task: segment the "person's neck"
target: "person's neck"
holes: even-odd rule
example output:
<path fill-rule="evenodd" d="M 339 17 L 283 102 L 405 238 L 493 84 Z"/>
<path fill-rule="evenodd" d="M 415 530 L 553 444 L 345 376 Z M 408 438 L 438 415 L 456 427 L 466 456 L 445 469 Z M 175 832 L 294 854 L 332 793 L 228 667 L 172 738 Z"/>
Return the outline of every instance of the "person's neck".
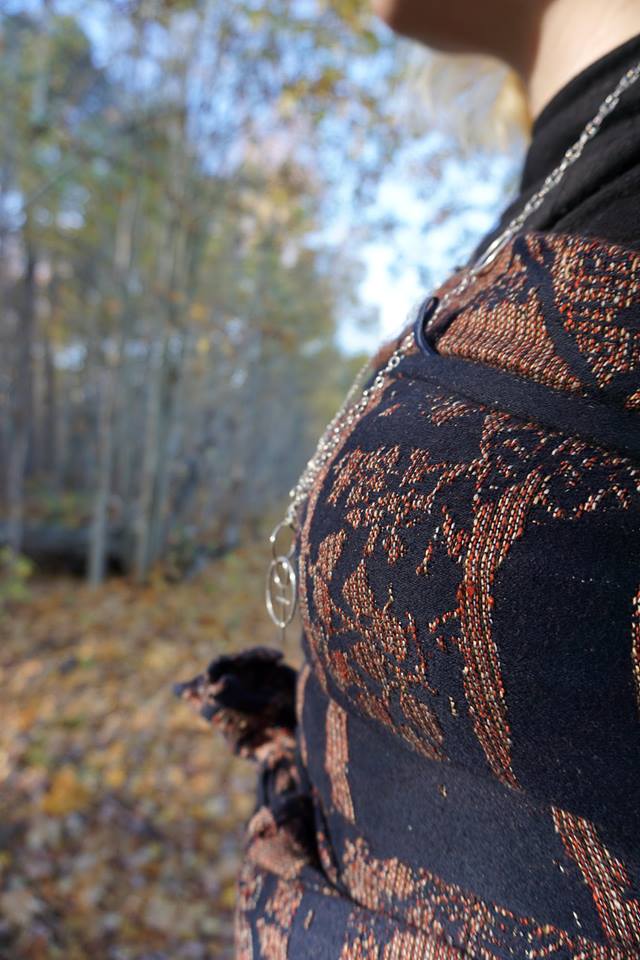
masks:
<path fill-rule="evenodd" d="M 534 120 L 554 95 L 574 77 L 593 62 L 640 32 L 640 4 L 635 0 L 609 0 L 604 16 L 602 0 L 554 0 L 545 8 L 524 75 L 531 115 Z"/>

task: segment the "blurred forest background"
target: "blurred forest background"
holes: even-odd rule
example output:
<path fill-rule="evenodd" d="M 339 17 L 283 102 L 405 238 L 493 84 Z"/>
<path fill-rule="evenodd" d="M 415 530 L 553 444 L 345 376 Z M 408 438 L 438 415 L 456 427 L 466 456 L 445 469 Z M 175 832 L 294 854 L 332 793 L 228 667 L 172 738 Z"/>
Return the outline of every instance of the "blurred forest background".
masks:
<path fill-rule="evenodd" d="M 294 482 L 363 360 L 391 330 L 375 298 L 386 300 L 398 331 L 415 299 L 465 257 L 493 222 L 514 182 L 518 151 L 462 150 L 453 132 L 435 126 L 422 107 L 417 55 L 372 19 L 365 3 L 350 0 L 0 0 L 0 668 L 4 689 L 0 736 L 0 957 L 129 960 L 204 960 L 231 957 L 235 868 L 243 825 L 252 810 L 254 771 L 233 760 L 170 694 L 171 682 L 197 673 L 214 655 L 252 643 L 275 643 L 262 609 L 264 541 Z M 391 272 L 381 276 L 379 250 L 391 252 Z M 287 654 L 295 664 L 299 655 L 294 629 Z"/>

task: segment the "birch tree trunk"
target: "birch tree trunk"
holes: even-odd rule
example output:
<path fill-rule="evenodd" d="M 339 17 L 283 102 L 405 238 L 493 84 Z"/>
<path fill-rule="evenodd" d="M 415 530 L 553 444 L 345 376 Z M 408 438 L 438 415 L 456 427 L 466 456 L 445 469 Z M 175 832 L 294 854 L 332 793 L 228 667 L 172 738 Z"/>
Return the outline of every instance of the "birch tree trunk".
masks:
<path fill-rule="evenodd" d="M 145 579 L 149 568 L 150 554 L 150 527 L 151 515 L 158 462 L 162 384 L 164 369 L 164 329 L 156 341 L 151 330 L 149 340 L 149 363 L 147 376 L 144 430 L 144 443 L 139 495 L 135 521 L 135 540 L 133 564 L 133 573 L 135 581 L 141 584 Z"/>
<path fill-rule="evenodd" d="M 32 423 L 33 346 L 35 331 L 35 277 L 36 259 L 34 251 L 29 247 L 27 251 L 27 260 L 23 288 L 22 309 L 19 313 L 16 328 L 17 351 L 12 393 L 11 438 L 7 471 L 7 509 L 8 523 L 7 542 L 12 551 L 19 553 L 21 548 L 24 522 L 24 486 Z"/>
<path fill-rule="evenodd" d="M 171 468 L 177 454 L 181 424 L 181 401 L 186 349 L 185 339 L 182 335 L 177 356 L 168 361 L 169 367 L 165 387 L 165 396 L 162 408 L 161 428 L 159 434 L 158 465 L 153 506 L 150 519 L 150 540 L 149 544 L 150 562 L 154 562 L 161 556 L 168 538 L 171 524 L 169 495 Z"/>
<path fill-rule="evenodd" d="M 100 372 L 98 419 L 96 449 L 96 479 L 89 544 L 88 579 L 91 586 L 96 587 L 103 582 L 105 573 L 108 524 L 108 512 L 113 456 L 113 422 L 114 371 L 106 364 Z"/>

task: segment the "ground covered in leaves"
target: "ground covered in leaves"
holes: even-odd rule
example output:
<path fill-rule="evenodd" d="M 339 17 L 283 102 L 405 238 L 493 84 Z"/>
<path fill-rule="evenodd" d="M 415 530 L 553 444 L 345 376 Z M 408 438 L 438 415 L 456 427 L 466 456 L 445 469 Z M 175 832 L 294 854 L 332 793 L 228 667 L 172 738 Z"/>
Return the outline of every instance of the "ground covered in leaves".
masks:
<path fill-rule="evenodd" d="M 216 655 L 256 643 L 277 644 L 262 605 L 262 556 L 249 549 L 238 552 L 211 566 L 194 582 L 172 585 L 158 579 L 142 589 L 114 579 L 96 591 L 68 578 L 33 582 L 28 601 L 0 613 L 0 671 L 3 693 L 0 708 L 0 957 L 4 960 L 222 960 L 232 957 L 232 914 L 241 831 L 254 806 L 255 767 L 232 756 L 223 741 L 171 694 L 172 682 L 195 675 Z M 297 638 L 292 630 L 290 661 L 296 665 Z"/>

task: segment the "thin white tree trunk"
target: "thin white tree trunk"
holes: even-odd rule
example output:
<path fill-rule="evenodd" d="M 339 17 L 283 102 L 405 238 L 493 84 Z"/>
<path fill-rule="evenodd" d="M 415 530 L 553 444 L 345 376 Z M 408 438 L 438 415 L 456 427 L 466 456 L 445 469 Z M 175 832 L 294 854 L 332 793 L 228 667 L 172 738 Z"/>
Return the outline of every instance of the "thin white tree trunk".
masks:
<path fill-rule="evenodd" d="M 146 412 L 144 424 L 144 444 L 139 494 L 135 522 L 135 541 L 133 565 L 134 580 L 139 583 L 144 581 L 148 572 L 150 556 L 150 523 L 159 453 L 160 413 L 164 364 L 164 330 L 162 335 L 156 339 L 151 332 L 149 350 L 149 365 L 146 388 Z"/>
<path fill-rule="evenodd" d="M 24 486 L 32 426 L 33 354 L 33 343 L 35 332 L 35 256 L 30 248 L 27 252 L 27 261 L 24 282 L 23 308 L 18 319 L 16 334 L 17 345 L 15 374 L 12 389 L 12 408 L 11 439 L 7 472 L 7 493 L 8 545 L 15 553 L 19 553 L 22 543 L 24 520 Z"/>
<path fill-rule="evenodd" d="M 110 492 L 113 455 L 113 406 L 115 373 L 108 365 L 100 371 L 96 469 L 96 481 L 93 505 L 89 547 L 88 577 L 90 585 L 96 587 L 103 582 L 105 574 L 108 525 L 108 509 Z"/>

